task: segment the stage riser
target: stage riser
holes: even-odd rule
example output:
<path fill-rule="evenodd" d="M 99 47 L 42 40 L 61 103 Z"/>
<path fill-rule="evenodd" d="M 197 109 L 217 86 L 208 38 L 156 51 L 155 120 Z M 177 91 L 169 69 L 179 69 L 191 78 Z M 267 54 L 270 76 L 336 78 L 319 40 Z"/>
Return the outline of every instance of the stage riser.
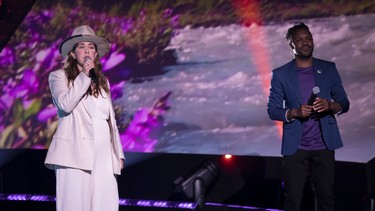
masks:
<path fill-rule="evenodd" d="M 171 201 L 186 201 L 174 194 L 173 181 L 193 168 L 199 163 L 205 160 L 213 161 L 219 165 L 221 174 L 218 181 L 206 197 L 206 201 L 218 203 L 282 209 L 283 203 L 283 192 L 281 183 L 282 167 L 282 157 L 234 156 L 232 160 L 225 160 L 219 155 L 171 154 L 135 153 L 127 152 L 126 168 L 118 178 L 120 198 Z M 55 195 L 55 179 L 54 172 L 46 168 L 43 163 L 45 158 L 46 150 L 2 150 L 0 152 L 0 175 L 0 185 L 0 189 L 5 193 L 21 193 Z M 336 181 L 335 185 L 336 201 L 336 210 L 362 210 L 364 197 L 372 190 L 374 170 L 374 161 L 367 163 L 340 162 L 336 163 Z M 305 200 L 307 204 L 311 204 L 311 193 L 309 198 Z M 138 209 L 149 209 L 142 207 Z"/>

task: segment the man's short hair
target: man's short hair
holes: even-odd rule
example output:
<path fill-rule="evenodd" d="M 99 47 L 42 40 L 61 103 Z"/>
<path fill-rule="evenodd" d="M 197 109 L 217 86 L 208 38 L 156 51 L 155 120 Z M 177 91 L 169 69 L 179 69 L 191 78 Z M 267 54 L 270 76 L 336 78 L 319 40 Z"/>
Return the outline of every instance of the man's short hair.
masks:
<path fill-rule="evenodd" d="M 299 23 L 294 25 L 293 27 L 289 28 L 286 34 L 286 38 L 288 42 L 289 40 L 289 43 L 292 39 L 292 38 L 295 34 L 297 30 L 302 29 L 308 29 L 306 30 L 310 31 L 308 26 L 306 25 L 302 22 Z"/>

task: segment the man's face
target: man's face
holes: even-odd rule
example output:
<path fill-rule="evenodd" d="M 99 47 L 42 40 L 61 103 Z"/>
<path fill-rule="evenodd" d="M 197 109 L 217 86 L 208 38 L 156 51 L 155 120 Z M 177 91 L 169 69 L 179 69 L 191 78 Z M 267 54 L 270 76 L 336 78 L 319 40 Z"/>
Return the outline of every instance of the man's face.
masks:
<path fill-rule="evenodd" d="M 292 41 L 290 42 L 290 46 L 292 49 L 295 55 L 301 58 L 311 58 L 313 53 L 314 48 L 314 44 L 312 35 L 309 30 L 305 29 L 298 29 L 295 34 L 296 35 L 292 36 Z"/>

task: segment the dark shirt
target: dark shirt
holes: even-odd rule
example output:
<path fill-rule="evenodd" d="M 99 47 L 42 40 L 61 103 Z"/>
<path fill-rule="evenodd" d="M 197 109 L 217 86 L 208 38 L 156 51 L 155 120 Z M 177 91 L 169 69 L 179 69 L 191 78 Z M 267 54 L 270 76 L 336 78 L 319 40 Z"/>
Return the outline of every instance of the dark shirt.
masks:
<path fill-rule="evenodd" d="M 323 141 L 320 129 L 320 124 L 318 119 L 315 114 L 306 119 L 303 123 L 303 134 L 299 145 L 299 149 L 310 150 L 315 150 L 326 149 L 325 145 Z M 298 68 L 297 71 L 298 78 L 301 90 L 302 100 L 303 98 L 303 104 L 307 104 L 307 102 L 311 95 L 313 87 L 315 86 L 314 69 L 313 67 L 308 67 L 306 68 Z"/>

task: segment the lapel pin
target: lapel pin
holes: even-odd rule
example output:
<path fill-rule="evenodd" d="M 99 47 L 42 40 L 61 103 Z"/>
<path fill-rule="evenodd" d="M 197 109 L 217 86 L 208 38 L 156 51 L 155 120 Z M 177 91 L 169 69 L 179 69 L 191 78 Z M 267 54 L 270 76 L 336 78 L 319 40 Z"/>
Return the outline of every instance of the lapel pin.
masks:
<path fill-rule="evenodd" d="M 321 74 L 322 72 L 319 68 L 317 71 L 318 74 Z"/>

